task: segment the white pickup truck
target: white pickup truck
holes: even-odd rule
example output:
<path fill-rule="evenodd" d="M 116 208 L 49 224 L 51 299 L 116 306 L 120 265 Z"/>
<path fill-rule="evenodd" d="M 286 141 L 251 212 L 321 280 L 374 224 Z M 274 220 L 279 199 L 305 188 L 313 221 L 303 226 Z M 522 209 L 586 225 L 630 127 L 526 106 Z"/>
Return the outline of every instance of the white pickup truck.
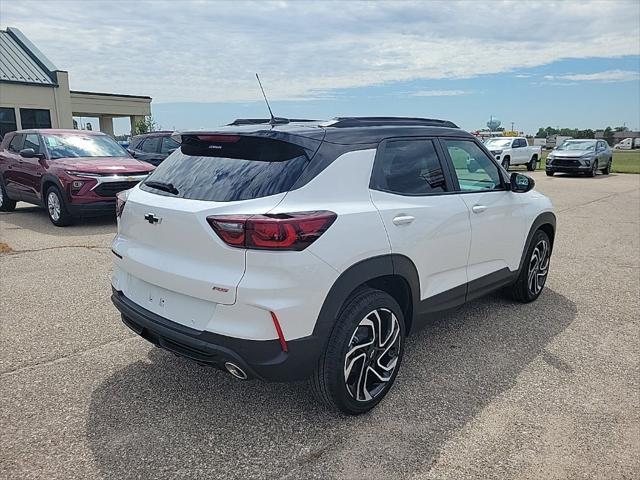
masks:
<path fill-rule="evenodd" d="M 528 171 L 533 171 L 537 168 L 537 164 L 541 159 L 541 146 L 529 146 L 525 137 L 494 137 L 486 140 L 485 145 L 487 148 L 502 165 L 507 171 L 511 165 L 526 165 Z"/>

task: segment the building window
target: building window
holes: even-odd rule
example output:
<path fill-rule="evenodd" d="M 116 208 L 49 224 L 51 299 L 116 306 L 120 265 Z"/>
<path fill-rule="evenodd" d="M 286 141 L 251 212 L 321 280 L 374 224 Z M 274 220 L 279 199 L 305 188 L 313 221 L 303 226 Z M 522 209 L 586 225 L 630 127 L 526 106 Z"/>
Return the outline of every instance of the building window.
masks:
<path fill-rule="evenodd" d="M 49 110 L 39 109 L 20 109 L 21 125 L 22 129 L 49 128 L 51 128 L 51 121 L 50 114 Z"/>
<path fill-rule="evenodd" d="M 13 108 L 4 108 L 0 108 L 0 139 L 2 139 L 6 133 L 17 130 L 15 111 Z"/>

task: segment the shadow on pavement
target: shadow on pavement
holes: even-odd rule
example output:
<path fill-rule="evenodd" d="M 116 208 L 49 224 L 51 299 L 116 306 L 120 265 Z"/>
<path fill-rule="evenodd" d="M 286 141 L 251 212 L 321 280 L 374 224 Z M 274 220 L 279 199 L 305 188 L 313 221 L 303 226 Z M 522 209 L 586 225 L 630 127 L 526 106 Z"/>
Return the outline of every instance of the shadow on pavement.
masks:
<path fill-rule="evenodd" d="M 111 233 L 115 234 L 116 228 L 116 223 L 115 210 L 113 216 L 108 216 L 85 218 L 78 218 L 72 225 L 65 227 L 57 227 L 51 223 L 44 208 L 33 206 L 24 206 L 27 205 L 23 203 L 18 205 L 15 211 L 8 213 L 4 212 L 0 213 L 0 219 L 6 223 L 8 229 L 15 228 L 27 229 L 42 234 L 66 237 L 107 234 Z"/>
<path fill-rule="evenodd" d="M 93 392 L 87 423 L 87 435 L 94 458 L 106 478 L 391 478 L 429 469 L 447 440 L 501 393 L 513 386 L 519 373 L 538 356 L 557 369 L 559 375 L 571 375 L 572 366 L 555 362 L 544 347 L 571 323 L 577 314 L 573 302 L 547 288 L 542 296 L 532 304 L 515 304 L 496 294 L 474 302 L 430 323 L 425 329 L 409 338 L 405 358 L 394 389 L 374 411 L 359 417 L 345 417 L 328 411 L 312 402 L 306 383 L 273 384 L 237 381 L 225 373 L 197 365 L 155 348 L 151 349 L 147 359 L 133 363 L 109 377 Z"/>

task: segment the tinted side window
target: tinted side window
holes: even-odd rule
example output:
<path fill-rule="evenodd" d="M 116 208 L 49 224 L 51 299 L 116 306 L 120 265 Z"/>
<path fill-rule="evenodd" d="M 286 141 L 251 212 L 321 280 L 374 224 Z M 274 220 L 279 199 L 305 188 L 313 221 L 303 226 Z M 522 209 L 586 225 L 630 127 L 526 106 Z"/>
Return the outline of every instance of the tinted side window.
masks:
<path fill-rule="evenodd" d="M 139 148 L 143 151 L 147 153 L 154 153 L 158 152 L 161 139 L 160 137 L 151 137 L 147 138 Z"/>
<path fill-rule="evenodd" d="M 382 154 L 376 164 L 373 174 L 371 188 L 406 195 L 421 195 L 446 192 L 447 190 L 444 173 L 434 145 L 431 140 L 394 140 L 384 143 Z"/>
<path fill-rule="evenodd" d="M 473 191 L 498 190 L 502 189 L 502 179 L 498 168 L 494 163 L 473 141 L 463 140 L 450 140 L 444 139 L 443 143 L 448 152 L 453 164 L 455 174 L 459 182 L 460 190 L 464 192 Z"/>
<path fill-rule="evenodd" d="M 140 148 L 139 147 L 141 142 L 141 139 L 139 138 L 134 137 L 130 139 L 129 147 L 127 147 L 131 150 Z"/>
<path fill-rule="evenodd" d="M 174 150 L 180 147 L 180 145 L 174 140 L 171 137 L 167 136 L 166 137 L 162 137 L 162 141 L 161 148 L 160 152 L 164 154 L 168 154 L 170 150 Z"/>
<path fill-rule="evenodd" d="M 24 135 L 20 134 L 16 134 L 12 139 L 9 145 L 8 149 L 14 153 L 18 153 L 22 148 L 24 137 Z"/>

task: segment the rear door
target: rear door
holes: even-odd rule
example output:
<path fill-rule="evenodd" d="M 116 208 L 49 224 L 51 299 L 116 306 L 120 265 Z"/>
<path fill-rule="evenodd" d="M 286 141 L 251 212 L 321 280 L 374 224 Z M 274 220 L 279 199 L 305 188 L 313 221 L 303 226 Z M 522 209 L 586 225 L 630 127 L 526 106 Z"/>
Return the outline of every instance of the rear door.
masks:
<path fill-rule="evenodd" d="M 413 138 L 409 139 L 392 139 L 382 142 L 378 149 L 371 181 L 371 197 L 382 218 L 389 237 L 392 253 L 406 256 L 417 266 L 420 282 L 420 300 L 425 300 L 447 291 L 447 302 L 459 303 L 464 301 L 467 280 L 466 269 L 471 240 L 468 208 L 459 195 L 454 193 L 450 175 L 444 163 L 439 145 L 433 138 Z M 436 300 L 432 300 L 434 304 L 429 307 L 435 309 Z"/>
<path fill-rule="evenodd" d="M 191 317 L 205 323 L 217 304 L 234 304 L 236 297 L 236 289 L 244 274 L 246 250 L 229 246 L 215 233 L 207 220 L 207 216 L 265 214 L 281 201 L 300 175 L 314 151 L 276 140 L 224 135 L 203 136 L 184 140 L 182 148 L 164 162 L 142 183 L 131 191 L 119 222 L 118 233 L 113 243 L 113 249 L 122 258 L 115 263 L 121 271 L 115 286 L 133 301 L 158 314 L 181 323 L 186 306 L 199 311 Z M 203 328 L 204 324 L 193 324 L 192 328 Z"/>
<path fill-rule="evenodd" d="M 526 148 L 527 144 L 525 140 L 520 138 L 516 138 L 513 142 L 513 157 L 512 164 L 523 164 L 528 162 L 528 149 Z"/>
<path fill-rule="evenodd" d="M 466 205 L 470 214 L 471 228 L 471 245 L 467 272 L 469 282 L 494 274 L 506 277 L 518 268 L 526 235 L 526 227 L 522 212 L 522 205 L 517 195 L 507 190 L 505 180 L 501 174 L 499 168 L 489 155 L 484 152 L 476 142 L 470 139 L 450 139 L 442 138 L 440 142 L 452 168 L 456 184 L 455 189 L 460 192 L 460 197 Z M 488 276 L 487 280 L 496 279 Z"/>

